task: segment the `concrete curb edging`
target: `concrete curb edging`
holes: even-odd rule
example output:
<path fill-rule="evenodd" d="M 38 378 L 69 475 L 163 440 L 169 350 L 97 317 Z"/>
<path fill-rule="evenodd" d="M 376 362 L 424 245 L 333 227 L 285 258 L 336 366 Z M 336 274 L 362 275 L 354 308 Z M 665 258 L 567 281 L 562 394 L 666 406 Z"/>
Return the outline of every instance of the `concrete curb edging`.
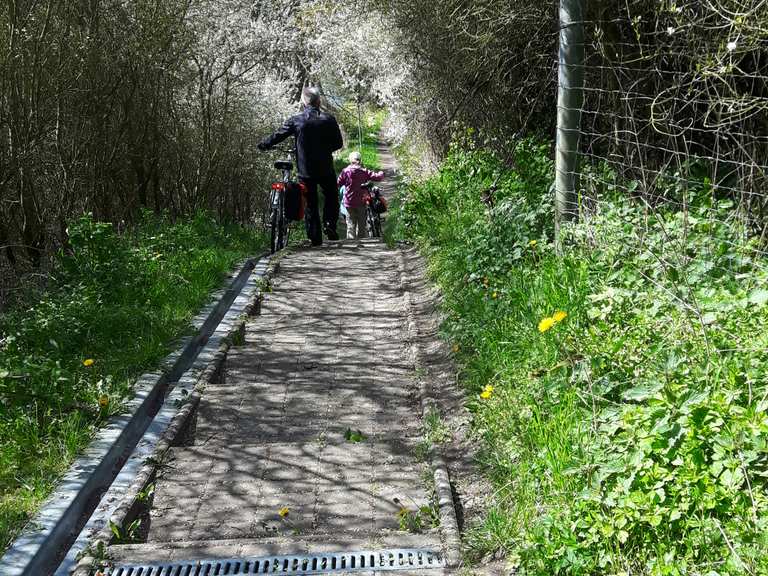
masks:
<path fill-rule="evenodd" d="M 461 537 L 448 468 L 439 446 L 431 446 L 430 457 L 440 519 L 440 529 L 443 540 L 446 566 L 450 569 L 459 568 L 462 562 Z M 397 253 L 401 284 L 406 302 L 407 331 L 413 362 L 417 369 L 423 370 L 426 366 L 422 352 L 418 344 L 419 333 L 414 301 L 411 289 L 412 281 L 405 260 L 402 248 L 398 248 Z M 435 410 L 439 411 L 439 407 L 433 396 L 429 378 L 420 377 L 419 382 L 422 417 Z"/>
<path fill-rule="evenodd" d="M 257 264 L 257 259 L 249 258 L 229 275 L 229 285 L 213 293 L 211 300 L 191 322 L 196 330 L 195 335 L 182 341 L 182 345 L 162 362 L 159 371 L 147 373 L 138 378 L 134 386 L 134 397 L 125 404 L 124 413 L 111 419 L 99 432 L 62 478 L 39 512 L 2 557 L 3 573 L 8 576 L 36 576 L 52 573 L 65 557 L 73 541 L 128 461 L 130 454 L 146 435 L 162 406 L 165 396 L 176 387 L 182 376 L 200 357 L 213 332 L 249 279 Z"/>
<path fill-rule="evenodd" d="M 187 379 L 193 379 L 191 392 L 186 395 L 180 408 L 174 410 L 172 417 L 165 422 L 161 433 L 149 453 L 139 453 L 132 456 L 140 460 L 140 467 L 135 471 L 129 486 L 118 498 L 109 515 L 104 517 L 98 529 L 87 535 L 87 542 L 71 573 L 68 568 L 55 575 L 90 576 L 105 558 L 101 557 L 115 537 L 113 529 L 123 535 L 151 499 L 146 496 L 149 487 L 155 482 L 159 465 L 163 462 L 170 448 L 181 445 L 189 432 L 206 386 L 221 380 L 229 349 L 243 337 L 247 318 L 259 315 L 263 291 L 260 285 L 250 297 L 248 302 L 238 314 L 236 320 L 226 329 L 227 333 L 216 338 L 218 346 L 216 352 L 210 356 L 204 369 Z M 279 269 L 279 258 L 266 257 L 267 262 L 258 280 L 268 283 Z M 170 408 L 180 400 L 169 396 L 165 403 Z"/>

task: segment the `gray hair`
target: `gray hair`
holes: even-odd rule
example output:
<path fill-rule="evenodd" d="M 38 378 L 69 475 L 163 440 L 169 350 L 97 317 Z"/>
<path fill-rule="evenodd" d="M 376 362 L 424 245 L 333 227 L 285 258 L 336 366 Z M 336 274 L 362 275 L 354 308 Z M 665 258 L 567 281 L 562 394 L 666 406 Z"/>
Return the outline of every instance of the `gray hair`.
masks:
<path fill-rule="evenodd" d="M 304 106 L 310 106 L 314 107 L 319 108 L 321 103 L 321 98 L 320 93 L 318 89 L 314 87 L 305 87 L 302 91 L 301 101 Z"/>
<path fill-rule="evenodd" d="M 362 159 L 361 156 L 360 152 L 356 151 L 353 151 L 353 152 L 349 154 L 348 159 L 350 163 L 356 164 L 360 164 Z"/>

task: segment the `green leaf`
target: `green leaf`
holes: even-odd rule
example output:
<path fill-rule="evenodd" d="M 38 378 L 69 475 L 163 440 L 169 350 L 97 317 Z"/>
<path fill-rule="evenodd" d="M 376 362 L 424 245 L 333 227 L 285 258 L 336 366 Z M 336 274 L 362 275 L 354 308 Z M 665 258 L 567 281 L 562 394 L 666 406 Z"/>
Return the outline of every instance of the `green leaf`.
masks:
<path fill-rule="evenodd" d="M 744 481 L 743 473 L 740 468 L 732 469 L 725 469 L 720 477 L 720 479 L 725 486 L 734 491 L 739 489 L 742 485 Z"/>
<path fill-rule="evenodd" d="M 762 306 L 768 303 L 768 290 L 760 288 L 762 289 L 756 289 L 752 291 L 749 297 L 749 302 L 758 306 Z"/>
<path fill-rule="evenodd" d="M 359 430 L 353 430 L 348 427 L 344 434 L 345 440 L 352 443 L 359 443 L 365 440 L 366 436 Z"/>
<path fill-rule="evenodd" d="M 624 392 L 623 397 L 626 400 L 639 402 L 656 397 L 662 388 L 662 383 L 655 383 L 653 384 L 643 385 L 632 388 Z"/>
<path fill-rule="evenodd" d="M 715 314 L 711 312 L 704 314 L 702 318 L 702 323 L 707 326 L 710 325 L 715 324 L 717 320 L 717 318 L 716 314 Z"/>
<path fill-rule="evenodd" d="M 109 528 L 117 540 L 121 540 L 121 535 L 119 527 L 111 520 L 109 520 Z"/>

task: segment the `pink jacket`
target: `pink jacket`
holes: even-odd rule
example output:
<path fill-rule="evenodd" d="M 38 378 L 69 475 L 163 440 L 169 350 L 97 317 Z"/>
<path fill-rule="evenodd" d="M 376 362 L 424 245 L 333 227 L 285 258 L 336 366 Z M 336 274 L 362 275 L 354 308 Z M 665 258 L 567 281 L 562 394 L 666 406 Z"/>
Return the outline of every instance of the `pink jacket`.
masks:
<path fill-rule="evenodd" d="M 364 205 L 364 201 L 367 191 L 361 185 L 370 180 L 381 181 L 384 176 L 384 172 L 374 172 L 356 164 L 349 164 L 340 174 L 337 181 L 338 186 L 345 186 L 345 190 L 343 200 L 344 206 L 348 208 L 356 208 Z"/>

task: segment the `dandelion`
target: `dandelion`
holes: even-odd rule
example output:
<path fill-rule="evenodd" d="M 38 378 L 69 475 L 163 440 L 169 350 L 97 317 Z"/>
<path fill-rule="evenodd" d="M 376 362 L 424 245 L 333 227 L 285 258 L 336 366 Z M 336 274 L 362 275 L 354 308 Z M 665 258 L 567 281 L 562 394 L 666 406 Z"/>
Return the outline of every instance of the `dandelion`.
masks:
<path fill-rule="evenodd" d="M 282 518 L 286 518 L 289 514 L 290 511 L 288 507 L 282 507 L 278 512 L 279 516 Z"/>
<path fill-rule="evenodd" d="M 555 322 L 558 323 L 565 319 L 568 315 L 567 312 L 563 311 L 556 311 L 553 315 L 552 317 Z"/>
<path fill-rule="evenodd" d="M 727 44 L 727 48 L 729 52 L 733 52 L 737 47 L 737 45 L 736 41 L 732 41 Z"/>
<path fill-rule="evenodd" d="M 108 406 L 109 402 L 109 397 L 105 394 L 100 396 L 98 402 L 100 407 L 104 408 Z"/>
<path fill-rule="evenodd" d="M 82 364 L 86 367 L 88 367 L 92 366 L 95 362 L 95 360 L 90 358 L 89 359 L 85 359 Z"/>
<path fill-rule="evenodd" d="M 539 333 L 543 333 L 551 329 L 556 323 L 555 319 L 552 317 L 546 317 L 539 322 L 538 327 Z"/>
<path fill-rule="evenodd" d="M 537 240 L 533 239 L 528 243 L 529 247 L 534 248 L 535 248 L 537 244 Z"/>
<path fill-rule="evenodd" d="M 492 395 L 494 390 L 493 386 L 489 384 L 485 386 L 479 396 L 483 399 L 489 399 Z"/>
<path fill-rule="evenodd" d="M 458 353 L 460 349 L 459 345 L 458 344 L 454 344 L 452 348 L 453 353 Z"/>
<path fill-rule="evenodd" d="M 492 294 L 492 298 L 495 299 L 498 297 L 498 293 L 494 291 Z"/>

